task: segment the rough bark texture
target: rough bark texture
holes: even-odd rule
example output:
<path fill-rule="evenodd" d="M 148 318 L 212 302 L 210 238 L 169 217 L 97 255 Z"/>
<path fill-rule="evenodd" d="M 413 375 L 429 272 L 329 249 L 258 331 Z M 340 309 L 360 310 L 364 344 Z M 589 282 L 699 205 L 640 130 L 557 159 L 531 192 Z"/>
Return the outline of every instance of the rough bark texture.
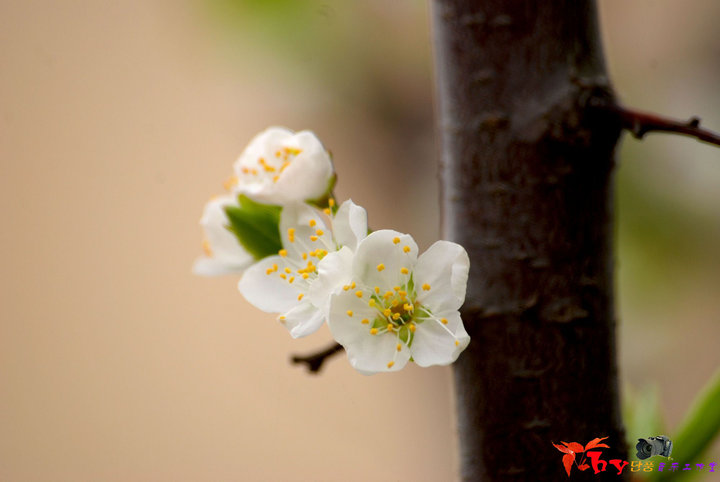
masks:
<path fill-rule="evenodd" d="M 596 437 L 610 436 L 602 457 L 627 460 L 618 397 L 613 290 L 613 233 L 612 188 L 613 152 L 620 130 L 620 124 L 591 107 L 612 102 L 600 46 L 593 0 L 434 0 L 432 6 L 438 94 L 444 236 L 467 247 L 471 261 L 468 297 L 461 313 L 473 341 L 454 366 L 463 480 L 568 480 L 560 453 L 550 442 L 587 442 Z M 607 471 L 598 475 L 574 468 L 569 480 L 623 480 L 610 465 Z"/>

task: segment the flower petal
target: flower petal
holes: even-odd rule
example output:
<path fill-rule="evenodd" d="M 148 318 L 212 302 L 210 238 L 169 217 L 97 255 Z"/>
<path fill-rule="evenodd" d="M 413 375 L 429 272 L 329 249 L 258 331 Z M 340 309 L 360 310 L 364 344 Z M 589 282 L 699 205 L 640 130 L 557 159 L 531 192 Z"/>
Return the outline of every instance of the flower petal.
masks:
<path fill-rule="evenodd" d="M 268 199 L 271 195 L 273 200 L 277 200 L 281 203 L 293 201 L 303 201 L 316 199 L 322 197 L 328 190 L 330 181 L 333 175 L 333 165 L 327 152 L 314 134 L 309 131 L 302 131 L 283 141 L 283 147 L 295 148 L 302 150 L 280 175 L 272 190 L 268 190 Z"/>
<path fill-rule="evenodd" d="M 300 259 L 303 253 L 307 254 L 319 248 L 331 251 L 336 249 L 330 232 L 327 228 L 319 212 L 306 204 L 298 202 L 294 202 L 284 206 L 281 213 L 280 222 L 280 231 L 283 247 L 287 249 L 288 255 L 292 258 Z M 291 229 L 293 233 L 293 240 L 288 236 Z M 323 232 L 319 236 L 318 232 Z"/>
<path fill-rule="evenodd" d="M 232 232 L 226 228 L 229 223 L 224 208 L 229 205 L 237 204 L 233 196 L 226 195 L 214 198 L 206 204 L 200 222 L 204 232 L 207 254 L 196 261 L 193 268 L 195 274 L 212 276 L 224 274 L 239 273 L 254 262 L 252 255 L 245 250 Z"/>
<path fill-rule="evenodd" d="M 410 357 L 410 351 L 401 342 L 401 351 L 396 350 L 399 342 L 396 334 L 387 332 L 371 335 L 372 320 L 376 314 L 375 309 L 370 309 L 364 301 L 356 297 L 352 290 L 341 292 L 332 296 L 328 323 L 332 334 L 336 341 L 345 347 L 351 365 L 362 373 L 367 375 L 380 372 L 395 371 L 400 369 L 406 365 Z M 362 319 L 367 319 L 369 323 L 363 323 Z"/>
<path fill-rule="evenodd" d="M 412 271 L 417 259 L 417 245 L 411 236 L 391 230 L 379 230 L 370 234 L 358 244 L 353 265 L 353 279 L 358 279 L 368 286 L 375 286 L 391 288 L 404 282 L 408 276 L 401 273 L 402 267 Z"/>
<path fill-rule="evenodd" d="M 468 345 L 470 338 L 464 328 L 459 312 L 455 311 L 436 313 L 437 318 L 446 320 L 448 324 L 432 319 L 427 319 L 421 323 L 418 323 L 411 346 L 413 360 L 420 366 L 425 367 L 433 365 L 447 365 L 455 361 L 459 355 Z"/>
<path fill-rule="evenodd" d="M 367 220 L 367 213 L 365 209 L 357 205 L 350 200 L 346 200 L 339 208 L 332 222 L 334 236 L 337 243 L 341 246 L 346 246 L 355 251 L 359 242 L 366 237 L 368 233 Z"/>
<path fill-rule="evenodd" d="M 433 310 L 457 310 L 464 303 L 469 267 L 469 258 L 464 248 L 458 244 L 447 241 L 437 241 L 419 257 L 414 272 L 415 285 L 418 289 L 418 296 L 417 300 Z M 426 291 L 423 286 L 430 287 Z"/>
<path fill-rule="evenodd" d="M 289 311 L 285 313 L 280 317 L 280 321 L 287 327 L 292 337 L 297 338 L 305 336 L 315 332 L 320 328 L 325 320 L 325 313 L 307 301 L 298 305 Z"/>
<path fill-rule="evenodd" d="M 327 254 L 318 264 L 318 276 L 312 283 L 307 294 L 309 300 L 316 306 L 322 308 L 329 309 L 329 303 L 331 294 L 350 282 L 353 257 L 352 251 L 348 247 L 343 247 L 338 251 Z"/>
<path fill-rule="evenodd" d="M 239 291 L 249 302 L 262 311 L 280 313 L 289 311 L 299 303 L 298 297 L 301 292 L 297 284 L 290 284 L 279 276 L 287 265 L 286 258 L 279 256 L 272 256 L 263 259 L 246 270 L 238 284 Z M 275 265 L 278 269 L 274 270 Z"/>

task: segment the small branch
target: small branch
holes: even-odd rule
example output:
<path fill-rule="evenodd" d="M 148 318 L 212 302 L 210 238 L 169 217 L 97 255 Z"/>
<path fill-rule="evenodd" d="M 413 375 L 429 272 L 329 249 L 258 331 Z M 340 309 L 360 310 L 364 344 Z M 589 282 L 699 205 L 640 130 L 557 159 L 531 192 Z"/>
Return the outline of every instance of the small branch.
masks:
<path fill-rule="evenodd" d="M 297 355 L 292 355 L 291 362 L 294 364 L 306 364 L 310 373 L 318 373 L 323 365 L 326 359 L 341 351 L 343 348 L 340 344 L 334 343 L 326 349 L 312 354 L 303 356 Z"/>
<path fill-rule="evenodd" d="M 621 106 L 616 105 L 606 107 L 619 116 L 623 128 L 631 132 L 634 137 L 641 139 L 649 132 L 661 132 L 672 133 L 694 137 L 700 141 L 708 143 L 713 145 L 720 146 L 720 134 L 711 131 L 700 127 L 700 118 L 694 117 L 687 121 L 679 121 L 663 117 L 653 114 L 641 112 Z"/>

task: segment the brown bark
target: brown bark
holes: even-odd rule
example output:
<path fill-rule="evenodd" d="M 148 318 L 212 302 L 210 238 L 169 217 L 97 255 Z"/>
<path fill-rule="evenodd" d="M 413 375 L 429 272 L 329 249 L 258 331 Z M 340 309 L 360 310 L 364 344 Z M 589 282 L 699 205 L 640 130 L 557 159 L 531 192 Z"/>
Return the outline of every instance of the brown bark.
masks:
<path fill-rule="evenodd" d="M 468 295 L 461 315 L 473 340 L 454 367 L 461 450 L 462 480 L 568 480 L 561 462 L 562 454 L 551 445 L 560 441 L 586 443 L 594 438 L 609 436 L 603 458 L 627 459 L 618 398 L 613 291 L 613 237 L 612 186 L 613 152 L 621 127 L 617 118 L 589 106 L 613 105 L 599 41 L 594 1 L 588 0 L 537 1 L 533 0 L 434 0 L 432 7 L 441 148 L 442 205 L 444 237 L 466 246 L 471 260 Z M 570 480 L 622 480 L 610 466 L 601 476 L 574 468 Z"/>

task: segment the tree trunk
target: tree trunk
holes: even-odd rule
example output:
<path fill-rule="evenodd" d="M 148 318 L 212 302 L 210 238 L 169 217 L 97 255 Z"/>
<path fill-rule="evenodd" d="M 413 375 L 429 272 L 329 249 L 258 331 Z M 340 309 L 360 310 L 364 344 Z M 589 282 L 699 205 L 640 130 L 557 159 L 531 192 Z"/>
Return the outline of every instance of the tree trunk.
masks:
<path fill-rule="evenodd" d="M 613 102 L 600 46 L 594 1 L 590 0 L 433 0 L 433 24 L 441 153 L 443 236 L 466 246 L 471 262 L 468 295 L 461 314 L 473 341 L 454 366 L 463 480 L 567 480 L 562 455 L 551 443 L 576 442 L 584 445 L 593 438 L 608 436 L 602 458 L 628 460 L 619 407 L 613 297 L 613 237 L 612 186 L 613 154 L 621 125 L 592 107 Z M 572 467 L 571 480 L 623 480 L 612 465 L 598 475 Z"/>

